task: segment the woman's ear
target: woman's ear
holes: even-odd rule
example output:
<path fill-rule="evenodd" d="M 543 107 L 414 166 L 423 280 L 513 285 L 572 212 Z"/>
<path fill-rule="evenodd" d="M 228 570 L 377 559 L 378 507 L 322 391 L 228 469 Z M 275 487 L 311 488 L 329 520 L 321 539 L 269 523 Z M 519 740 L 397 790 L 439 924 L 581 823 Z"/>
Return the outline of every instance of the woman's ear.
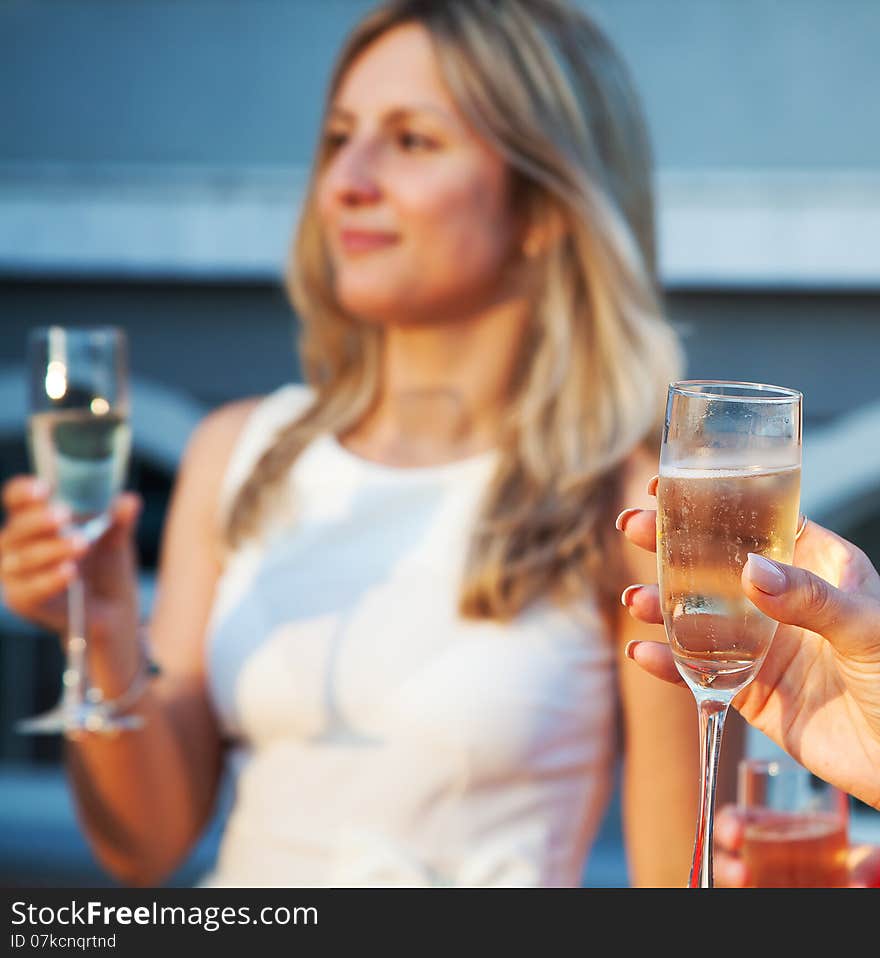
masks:
<path fill-rule="evenodd" d="M 568 231 L 563 216 L 555 207 L 544 211 L 526 227 L 521 246 L 523 256 L 528 259 L 535 259 L 546 254 L 557 245 L 566 236 Z"/>

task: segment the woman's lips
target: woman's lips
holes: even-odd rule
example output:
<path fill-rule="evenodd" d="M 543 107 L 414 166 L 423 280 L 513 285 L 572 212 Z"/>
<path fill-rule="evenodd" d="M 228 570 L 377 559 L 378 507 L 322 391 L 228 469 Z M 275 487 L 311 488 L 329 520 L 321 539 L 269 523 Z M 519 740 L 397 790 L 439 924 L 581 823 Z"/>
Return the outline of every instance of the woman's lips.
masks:
<path fill-rule="evenodd" d="M 339 237 L 342 248 L 347 253 L 360 253 L 373 251 L 387 247 L 397 242 L 398 238 L 397 234 L 385 232 L 358 230 L 349 229 L 340 231 Z"/>

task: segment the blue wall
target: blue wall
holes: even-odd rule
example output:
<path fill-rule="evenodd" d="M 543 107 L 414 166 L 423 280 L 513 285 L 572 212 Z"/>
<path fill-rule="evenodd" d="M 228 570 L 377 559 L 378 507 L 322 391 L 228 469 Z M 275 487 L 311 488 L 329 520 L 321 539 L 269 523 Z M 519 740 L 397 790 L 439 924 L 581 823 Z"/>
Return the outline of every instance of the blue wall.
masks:
<path fill-rule="evenodd" d="M 251 165 L 287 165 L 305 162 L 310 152 L 329 66 L 349 25 L 373 4 L 355 0 L 7 0 L 0 5 L 0 162 Z M 880 5 L 874 0 L 597 0 L 583 4 L 604 25 L 629 62 L 645 102 L 661 167 L 877 168 L 880 163 L 880 125 L 877 121 L 876 91 L 880 85 Z"/>

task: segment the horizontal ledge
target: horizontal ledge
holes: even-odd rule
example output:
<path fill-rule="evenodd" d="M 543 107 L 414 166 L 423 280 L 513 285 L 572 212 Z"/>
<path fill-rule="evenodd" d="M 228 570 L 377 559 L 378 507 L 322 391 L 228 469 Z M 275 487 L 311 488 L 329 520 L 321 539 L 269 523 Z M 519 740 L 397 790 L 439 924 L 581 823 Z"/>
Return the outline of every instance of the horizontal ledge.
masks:
<path fill-rule="evenodd" d="M 880 247 L 875 240 L 880 228 L 880 172 L 832 170 L 825 172 L 786 171 L 708 172 L 667 171 L 658 175 L 659 243 L 662 276 L 666 285 L 678 287 L 879 289 L 880 285 Z"/>
<path fill-rule="evenodd" d="M 83 278 L 276 282 L 280 278 L 308 173 L 303 167 L 226 169 L 133 166 L 97 168 L 0 166 L 0 275 L 19 278 Z M 658 231 L 661 279 L 666 287 L 676 289 L 880 289 L 880 174 L 870 171 L 662 170 L 657 175 Z"/>

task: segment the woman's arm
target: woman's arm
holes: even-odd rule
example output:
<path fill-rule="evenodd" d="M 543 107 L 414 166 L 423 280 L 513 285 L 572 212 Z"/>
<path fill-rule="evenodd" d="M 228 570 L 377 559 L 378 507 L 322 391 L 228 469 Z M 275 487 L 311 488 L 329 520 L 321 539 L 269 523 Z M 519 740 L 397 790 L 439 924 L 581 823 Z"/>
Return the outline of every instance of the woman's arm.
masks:
<path fill-rule="evenodd" d="M 618 675 L 624 726 L 623 791 L 623 818 L 631 885 L 686 887 L 691 862 L 699 802 L 698 716 L 694 698 L 689 689 L 659 683 L 625 660 L 624 647 L 633 639 L 658 640 L 656 627 L 637 621 L 621 605 L 617 622 Z M 718 804 L 733 799 L 736 763 L 743 753 L 743 724 L 732 712 L 725 729 L 718 789 Z M 621 494 L 626 504 L 651 506 L 646 490 L 649 478 L 656 472 L 657 460 L 640 451 L 630 462 Z M 623 552 L 630 582 L 657 583 L 656 558 L 627 542 Z"/>
<path fill-rule="evenodd" d="M 99 861 L 122 882 L 140 885 L 158 885 L 189 852 L 205 826 L 213 808 L 221 770 L 220 732 L 208 701 L 205 675 L 204 636 L 220 568 L 221 546 L 217 519 L 220 487 L 234 444 L 256 401 L 247 400 L 218 409 L 202 422 L 189 442 L 174 489 L 162 541 L 156 602 L 150 630 L 153 653 L 163 669 L 132 710 L 144 717 L 144 728 L 110 738 L 91 734 L 67 745 L 66 763 L 82 827 Z M 131 636 L 109 635 L 91 640 L 90 665 L 93 681 L 111 698 L 123 691 L 134 671 Z"/>

